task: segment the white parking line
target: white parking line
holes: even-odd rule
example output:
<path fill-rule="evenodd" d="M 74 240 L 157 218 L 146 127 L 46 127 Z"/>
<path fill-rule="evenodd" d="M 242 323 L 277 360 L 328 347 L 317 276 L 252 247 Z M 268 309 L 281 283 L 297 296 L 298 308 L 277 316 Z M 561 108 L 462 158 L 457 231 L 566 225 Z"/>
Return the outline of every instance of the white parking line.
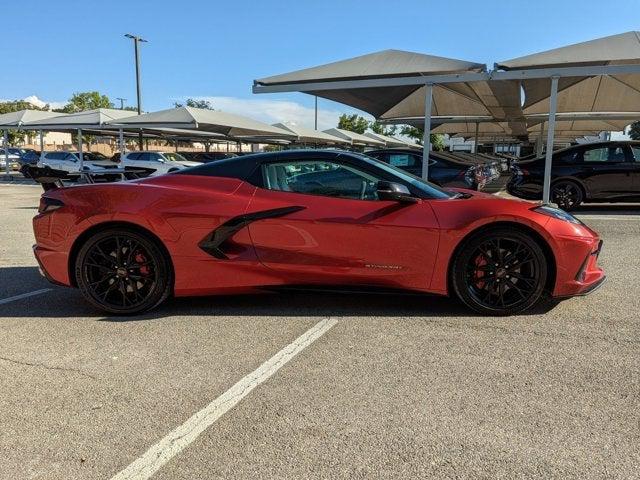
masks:
<path fill-rule="evenodd" d="M 47 288 L 43 288 L 45 289 L 41 289 L 34 291 L 25 293 L 10 297 L 3 299 L 0 300 L 0 304 L 5 304 L 33 296 L 45 293 L 52 290 L 53 289 Z"/>
<path fill-rule="evenodd" d="M 260 366 L 254 371 L 245 376 L 228 390 L 171 432 L 150 448 L 140 457 L 122 471 L 113 476 L 111 480 L 145 480 L 149 478 L 165 464 L 189 445 L 203 432 L 212 425 L 223 415 L 235 406 L 255 388 L 269 378 L 299 353 L 324 334 L 336 324 L 337 320 L 328 318 L 319 322 Z"/>
<path fill-rule="evenodd" d="M 613 216 L 591 215 L 581 215 L 577 214 L 576 217 L 581 220 L 611 220 L 634 221 L 640 221 L 640 216 L 636 215 L 625 215 Z"/>

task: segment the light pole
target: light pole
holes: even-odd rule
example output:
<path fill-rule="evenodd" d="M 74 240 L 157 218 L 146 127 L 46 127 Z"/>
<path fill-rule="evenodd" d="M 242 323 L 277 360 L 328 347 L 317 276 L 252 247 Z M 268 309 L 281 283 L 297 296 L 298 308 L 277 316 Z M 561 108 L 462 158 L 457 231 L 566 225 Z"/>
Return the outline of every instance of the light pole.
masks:
<path fill-rule="evenodd" d="M 140 116 L 142 109 L 141 99 L 140 76 L 139 48 L 139 42 L 146 42 L 148 41 L 138 36 L 127 33 L 125 37 L 132 39 L 134 42 L 135 59 L 136 81 L 137 107 L 137 111 Z M 140 150 L 143 150 L 143 140 L 142 131 L 139 134 L 139 144 Z"/>

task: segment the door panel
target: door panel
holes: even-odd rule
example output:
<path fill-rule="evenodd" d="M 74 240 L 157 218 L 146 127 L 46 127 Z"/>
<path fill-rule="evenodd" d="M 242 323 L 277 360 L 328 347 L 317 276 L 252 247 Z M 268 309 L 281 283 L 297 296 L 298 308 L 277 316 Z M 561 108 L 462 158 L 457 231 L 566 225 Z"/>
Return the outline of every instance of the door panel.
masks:
<path fill-rule="evenodd" d="M 266 267 L 288 274 L 291 283 L 316 284 L 328 283 L 339 284 L 361 284 L 403 288 L 428 289 L 438 245 L 439 234 L 437 221 L 428 201 L 411 204 L 374 200 L 360 200 L 320 196 L 258 188 L 246 212 L 252 212 L 295 206 L 303 208 L 281 217 L 261 220 L 251 223 L 248 228 L 259 259 Z"/>
<path fill-rule="evenodd" d="M 583 166 L 584 182 L 592 198 L 602 198 L 624 196 L 629 195 L 632 191 L 631 162 L 627 161 L 627 156 L 626 149 L 621 145 L 603 146 L 588 148 L 583 151 Z"/>

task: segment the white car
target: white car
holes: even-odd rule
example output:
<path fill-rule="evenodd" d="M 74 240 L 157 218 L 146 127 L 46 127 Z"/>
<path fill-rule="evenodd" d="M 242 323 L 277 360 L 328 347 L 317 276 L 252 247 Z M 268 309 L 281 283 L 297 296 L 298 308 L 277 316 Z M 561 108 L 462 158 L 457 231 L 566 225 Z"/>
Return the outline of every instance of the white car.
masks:
<path fill-rule="evenodd" d="M 9 150 L 8 158 L 9 164 L 10 169 L 14 170 L 18 170 L 20 167 L 20 156 L 14 154 Z M 6 155 L 4 149 L 0 147 L 0 175 L 6 170 Z"/>
<path fill-rule="evenodd" d="M 163 151 L 134 151 L 125 153 L 120 159 L 121 167 L 128 168 L 137 168 L 149 170 L 150 175 L 159 175 L 168 173 L 192 166 L 202 165 L 201 163 L 188 160 L 178 153 Z"/>
<path fill-rule="evenodd" d="M 39 167 L 49 167 L 53 169 L 62 170 L 71 173 L 80 173 L 79 160 L 79 152 L 75 151 L 51 151 L 49 152 L 43 152 L 37 165 Z M 103 156 L 88 152 L 83 153 L 83 169 L 86 171 L 108 168 L 118 168 L 117 164 Z"/>

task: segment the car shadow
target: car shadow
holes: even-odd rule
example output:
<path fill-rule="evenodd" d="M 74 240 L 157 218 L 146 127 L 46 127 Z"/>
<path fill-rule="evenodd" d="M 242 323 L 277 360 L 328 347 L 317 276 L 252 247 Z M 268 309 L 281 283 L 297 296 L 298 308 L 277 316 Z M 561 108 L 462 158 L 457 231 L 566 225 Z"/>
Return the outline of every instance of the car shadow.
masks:
<path fill-rule="evenodd" d="M 248 317 L 259 316 L 282 317 L 346 317 L 355 316 L 378 317 L 480 317 L 460 304 L 457 300 L 442 296 L 408 293 L 380 293 L 370 294 L 349 292 L 341 293 L 319 291 L 269 292 L 239 295 L 171 298 L 158 308 L 146 314 L 131 316 L 107 316 L 87 303 L 76 289 L 51 285 L 40 277 L 36 267 L 1 267 L 0 276 L 10 282 L 17 282 L 21 288 L 14 295 L 49 287 L 51 291 L 31 297 L 0 305 L 0 318 L 89 318 L 104 322 L 128 322 L 158 320 L 170 317 L 190 317 L 194 316 L 219 317 Z M 544 302 L 538 307 L 527 311 L 524 315 L 541 315 L 553 309 L 558 302 Z"/>

